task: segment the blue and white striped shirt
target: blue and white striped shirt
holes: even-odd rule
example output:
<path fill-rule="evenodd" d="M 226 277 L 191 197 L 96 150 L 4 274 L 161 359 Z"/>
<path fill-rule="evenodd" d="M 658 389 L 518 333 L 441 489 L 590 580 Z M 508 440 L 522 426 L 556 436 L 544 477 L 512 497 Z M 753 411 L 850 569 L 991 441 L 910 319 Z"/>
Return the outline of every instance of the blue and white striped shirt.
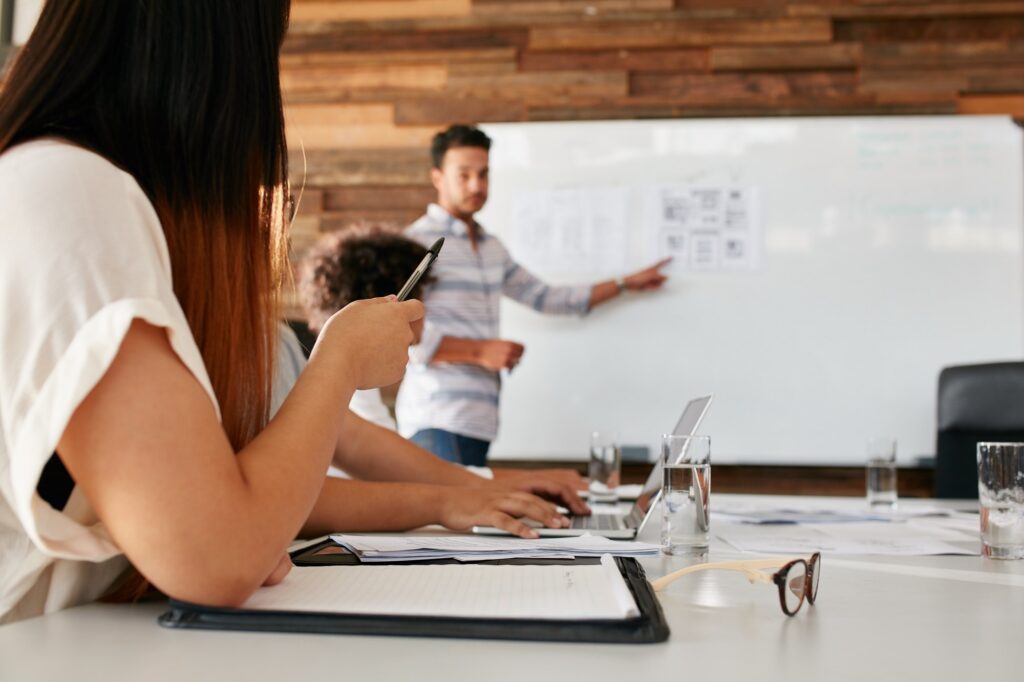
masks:
<path fill-rule="evenodd" d="M 405 231 L 407 236 L 427 246 L 439 237 L 445 237 L 444 247 L 431 272 L 436 281 L 423 292 L 427 312 L 423 336 L 420 343 L 410 349 L 410 363 L 397 398 L 396 413 L 401 435 L 408 437 L 423 429 L 436 428 L 492 442 L 497 434 L 500 379 L 498 373 L 474 365 L 462 364 L 429 364 L 444 336 L 483 340 L 500 338 L 499 302 L 503 294 L 542 313 L 584 315 L 589 311 L 591 286 L 548 286 L 515 262 L 499 239 L 477 228 L 478 251 L 474 252 L 467 225 L 436 204 L 430 204 L 425 215 Z"/>

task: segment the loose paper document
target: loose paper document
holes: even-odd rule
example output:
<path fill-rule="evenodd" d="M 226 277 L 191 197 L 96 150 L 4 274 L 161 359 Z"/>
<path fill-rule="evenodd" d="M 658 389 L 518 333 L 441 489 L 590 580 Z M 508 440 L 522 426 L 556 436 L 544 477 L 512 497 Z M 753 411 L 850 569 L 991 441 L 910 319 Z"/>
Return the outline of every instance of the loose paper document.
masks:
<path fill-rule="evenodd" d="M 607 554 L 616 556 L 633 557 L 655 555 L 660 550 L 658 545 L 639 542 L 619 541 L 588 535 L 575 537 L 527 540 L 514 538 L 492 538 L 469 536 L 444 536 L 392 535 L 382 536 L 360 535 L 332 535 L 330 539 L 359 556 L 362 562 L 381 562 L 414 561 L 454 558 L 464 561 L 472 560 L 485 561 L 520 557 L 527 554 L 530 558 L 559 558 L 565 555 L 580 557 L 595 557 Z"/>
<path fill-rule="evenodd" d="M 373 615 L 525 619 L 622 620 L 639 616 L 637 605 L 613 559 L 606 555 L 600 565 L 539 566 L 448 565 L 342 566 L 295 567 L 279 585 L 259 589 L 244 605 L 245 609 Z"/>
<path fill-rule="evenodd" d="M 628 217 L 628 191 L 621 187 L 596 187 L 532 190 L 519 194 L 514 211 L 514 230 L 508 245 L 518 261 L 528 268 L 543 273 L 554 272 L 569 273 L 618 272 L 625 269 L 629 230 Z"/>
<path fill-rule="evenodd" d="M 761 223 L 756 188 L 724 185 L 676 185 L 650 188 L 647 193 L 649 223 L 653 228 L 658 257 L 673 257 L 669 268 L 675 271 L 721 271 L 758 269 L 760 262 Z"/>
<path fill-rule="evenodd" d="M 897 511 L 873 511 L 860 504 L 844 504 L 836 503 L 826 506 L 816 502 L 802 503 L 794 501 L 783 506 L 767 507 L 762 503 L 744 503 L 729 502 L 716 507 L 712 511 L 713 517 L 723 517 L 727 521 L 760 524 L 815 523 L 842 523 L 875 521 L 880 522 L 905 522 L 913 519 L 930 518 L 949 518 L 963 516 L 960 512 L 942 507 L 918 505 L 908 508 L 901 508 Z M 977 515 L 972 515 L 976 522 Z"/>
<path fill-rule="evenodd" d="M 833 525 L 751 525 L 722 523 L 718 525 L 717 536 L 739 550 L 757 552 L 807 554 L 817 551 L 833 554 L 862 554 L 914 556 L 951 554 L 972 555 L 979 552 L 951 543 L 964 538 L 960 534 L 952 535 L 941 529 L 928 529 L 916 524 L 904 523 L 848 523 Z"/>

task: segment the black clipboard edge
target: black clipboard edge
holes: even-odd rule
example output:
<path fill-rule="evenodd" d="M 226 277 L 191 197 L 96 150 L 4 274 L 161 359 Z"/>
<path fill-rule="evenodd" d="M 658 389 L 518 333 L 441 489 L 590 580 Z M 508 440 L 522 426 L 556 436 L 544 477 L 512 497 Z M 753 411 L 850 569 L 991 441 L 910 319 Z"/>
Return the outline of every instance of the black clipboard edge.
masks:
<path fill-rule="evenodd" d="M 385 616 L 300 612 L 269 611 L 208 607 L 169 599 L 170 610 L 157 619 L 162 627 L 179 629 L 234 630 L 261 632 L 289 632 L 309 634 L 338 634 L 565 642 L 610 643 L 659 643 L 668 639 L 669 629 L 660 605 L 639 563 L 634 558 L 617 558 L 616 562 L 641 612 L 639 617 L 623 621 L 602 621 L 487 619 L 405 616 Z"/>

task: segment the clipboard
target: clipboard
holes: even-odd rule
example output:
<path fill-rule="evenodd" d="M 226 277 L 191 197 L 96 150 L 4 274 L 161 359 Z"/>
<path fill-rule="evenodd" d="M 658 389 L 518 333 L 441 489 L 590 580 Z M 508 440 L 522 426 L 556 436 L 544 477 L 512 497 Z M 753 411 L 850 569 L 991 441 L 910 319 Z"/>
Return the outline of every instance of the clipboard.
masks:
<path fill-rule="evenodd" d="M 167 628 L 320 634 L 516 640 L 528 641 L 648 644 L 668 640 L 669 628 L 660 605 L 640 565 L 635 559 L 617 557 L 615 561 L 640 611 L 639 617 L 622 620 L 556 620 L 367 615 L 325 612 L 273 611 L 211 607 L 169 599 L 169 610 L 157 619 L 160 625 Z M 299 566 L 359 565 L 358 558 L 329 540 L 292 552 L 293 563 Z M 547 564 L 597 563 L 599 559 L 559 560 L 510 559 L 493 563 L 532 565 Z M 459 563 L 452 559 L 421 563 Z"/>

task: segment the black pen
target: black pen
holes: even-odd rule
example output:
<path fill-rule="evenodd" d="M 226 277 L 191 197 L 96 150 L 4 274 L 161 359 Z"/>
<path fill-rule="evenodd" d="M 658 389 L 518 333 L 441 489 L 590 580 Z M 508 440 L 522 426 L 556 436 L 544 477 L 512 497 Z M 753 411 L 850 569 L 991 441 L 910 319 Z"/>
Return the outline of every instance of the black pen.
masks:
<path fill-rule="evenodd" d="M 405 300 L 424 274 L 425 274 L 439 254 L 444 242 L 443 237 L 436 240 L 429 249 L 427 253 L 409 278 L 403 286 L 397 295 L 397 300 L 400 302 Z"/>

